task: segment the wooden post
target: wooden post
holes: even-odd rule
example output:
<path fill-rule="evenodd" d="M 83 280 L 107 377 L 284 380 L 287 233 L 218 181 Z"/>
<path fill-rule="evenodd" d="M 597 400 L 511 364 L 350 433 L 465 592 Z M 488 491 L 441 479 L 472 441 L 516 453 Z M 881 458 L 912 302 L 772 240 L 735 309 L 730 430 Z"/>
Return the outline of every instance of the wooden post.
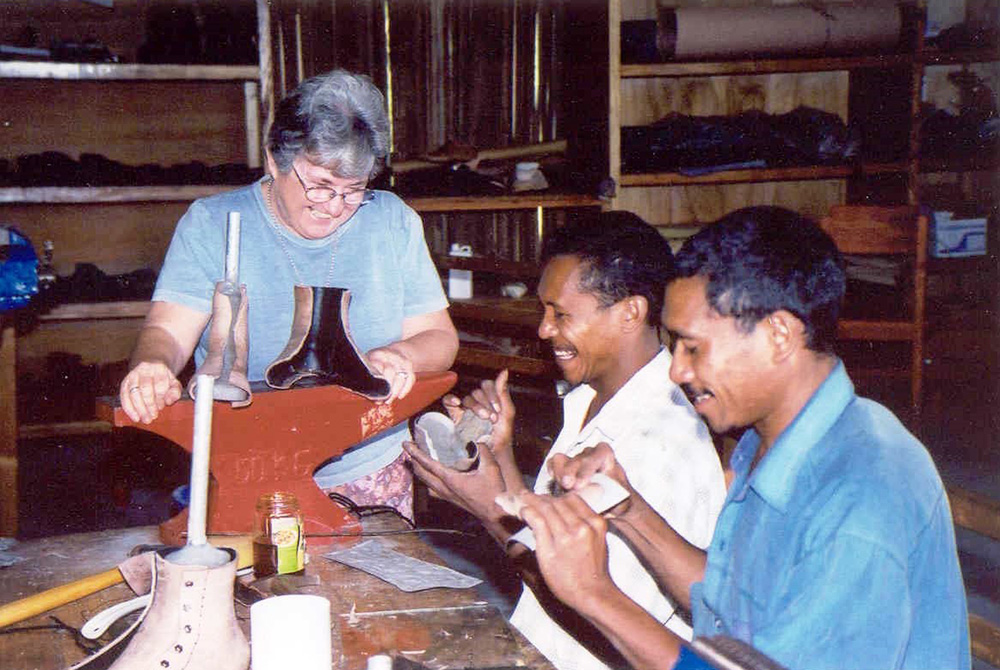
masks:
<path fill-rule="evenodd" d="M 17 532 L 18 512 L 17 445 L 18 429 L 17 425 L 16 378 L 16 336 L 13 320 L 0 317 L 0 536 L 15 536 Z"/>
<path fill-rule="evenodd" d="M 259 102 L 263 124 L 258 143 L 261 144 L 270 126 L 274 111 L 274 95 L 273 62 L 270 5 L 269 0 L 257 0 L 258 49 L 259 57 Z"/>

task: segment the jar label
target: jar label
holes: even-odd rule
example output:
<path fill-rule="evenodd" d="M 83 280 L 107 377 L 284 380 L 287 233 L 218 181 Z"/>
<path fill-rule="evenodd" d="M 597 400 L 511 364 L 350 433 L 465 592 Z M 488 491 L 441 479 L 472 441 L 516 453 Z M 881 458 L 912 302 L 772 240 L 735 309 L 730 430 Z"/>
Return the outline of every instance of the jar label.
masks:
<path fill-rule="evenodd" d="M 295 517 L 280 517 L 271 519 L 271 541 L 276 549 L 276 570 L 278 574 L 285 574 L 298 572 L 304 568 L 305 544 L 301 526 Z"/>

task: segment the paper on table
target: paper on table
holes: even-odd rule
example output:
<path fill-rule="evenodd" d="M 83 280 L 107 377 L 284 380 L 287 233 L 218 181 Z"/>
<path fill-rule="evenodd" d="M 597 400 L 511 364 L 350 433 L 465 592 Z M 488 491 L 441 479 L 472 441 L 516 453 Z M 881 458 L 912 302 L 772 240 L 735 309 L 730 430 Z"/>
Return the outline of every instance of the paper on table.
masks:
<path fill-rule="evenodd" d="M 324 557 L 367 572 L 407 592 L 413 592 L 437 587 L 454 588 L 467 588 L 480 584 L 480 580 L 448 568 L 410 557 L 395 551 L 378 540 L 368 540 L 348 549 L 326 553 Z"/>

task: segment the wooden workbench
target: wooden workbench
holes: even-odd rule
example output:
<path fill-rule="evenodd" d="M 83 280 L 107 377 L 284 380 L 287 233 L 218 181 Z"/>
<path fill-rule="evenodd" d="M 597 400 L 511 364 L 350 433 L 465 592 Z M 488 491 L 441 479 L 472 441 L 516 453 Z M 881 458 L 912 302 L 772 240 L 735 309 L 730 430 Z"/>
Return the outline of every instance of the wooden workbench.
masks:
<path fill-rule="evenodd" d="M 297 592 L 326 596 L 331 601 L 335 640 L 339 639 L 339 649 L 334 649 L 334 668 L 341 670 L 363 670 L 368 656 L 378 653 L 398 654 L 429 668 L 487 668 L 524 667 L 548 670 L 553 667 L 473 589 L 434 589 L 408 594 L 368 574 L 321 557 L 324 552 L 353 545 L 357 539 L 347 539 L 317 551 L 310 551 L 306 575 L 319 577 L 319 585 L 302 586 Z M 158 542 L 158 528 L 150 527 L 71 535 L 21 543 L 9 551 L 27 560 L 0 570 L 0 605 L 116 566 L 134 545 Z M 6 670 L 66 668 L 89 654 L 76 644 L 72 630 L 58 628 L 59 623 L 78 630 L 91 616 L 111 605 L 135 596 L 122 582 L 74 602 L 0 630 L 0 665 Z M 408 556 L 443 564 L 430 547 L 413 534 L 385 535 L 380 539 Z M 390 517 L 382 516 L 365 521 L 364 532 L 402 529 L 402 523 Z M 249 639 L 249 607 L 236 601 L 236 615 Z M 253 577 L 238 578 L 247 583 Z"/>

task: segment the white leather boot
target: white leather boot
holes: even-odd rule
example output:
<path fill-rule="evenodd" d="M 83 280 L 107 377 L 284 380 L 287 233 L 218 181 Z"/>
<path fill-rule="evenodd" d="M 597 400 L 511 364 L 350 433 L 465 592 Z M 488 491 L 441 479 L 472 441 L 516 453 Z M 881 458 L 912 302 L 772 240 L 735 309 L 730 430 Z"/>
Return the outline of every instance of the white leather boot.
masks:
<path fill-rule="evenodd" d="M 211 568 L 198 565 L 176 565 L 157 554 L 155 558 L 155 571 L 152 599 L 138 629 L 124 650 L 111 666 L 111 670 L 245 670 L 249 665 L 249 644 L 235 617 L 233 591 L 237 562 L 235 551 L 228 550 L 233 558 L 225 565 Z"/>

